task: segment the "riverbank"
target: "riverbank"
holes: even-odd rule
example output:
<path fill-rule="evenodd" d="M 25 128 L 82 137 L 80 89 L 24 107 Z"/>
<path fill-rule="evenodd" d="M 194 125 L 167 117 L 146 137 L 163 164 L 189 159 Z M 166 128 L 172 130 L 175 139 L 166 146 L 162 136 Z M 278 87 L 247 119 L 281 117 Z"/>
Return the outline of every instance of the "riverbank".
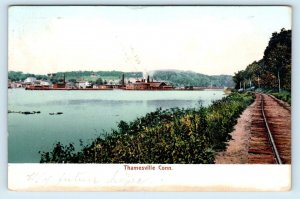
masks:
<path fill-rule="evenodd" d="M 230 133 L 237 121 L 237 119 L 244 109 L 250 105 L 253 101 L 253 94 L 245 93 L 241 94 L 233 93 L 228 96 L 214 102 L 211 106 L 207 107 L 202 106 L 192 109 L 183 109 L 175 108 L 163 110 L 159 109 L 135 120 L 131 122 L 119 121 L 118 128 L 105 136 L 100 136 L 88 144 L 84 146 L 78 151 L 74 149 L 74 144 L 62 145 L 60 142 L 56 143 L 52 151 L 48 152 L 41 152 L 41 163 L 176 163 L 187 164 L 198 163 L 210 164 L 214 163 L 216 153 L 226 149 L 227 141 L 231 139 Z"/>

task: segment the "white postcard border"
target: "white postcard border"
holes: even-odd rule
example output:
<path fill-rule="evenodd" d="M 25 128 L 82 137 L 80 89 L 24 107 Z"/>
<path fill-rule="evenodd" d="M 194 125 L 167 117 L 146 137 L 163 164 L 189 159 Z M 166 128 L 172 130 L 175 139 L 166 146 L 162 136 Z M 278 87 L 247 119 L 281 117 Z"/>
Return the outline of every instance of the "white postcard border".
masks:
<path fill-rule="evenodd" d="M 148 164 L 53 164 L 8 164 L 8 188 L 13 191 L 226 191 L 289 191 L 291 188 L 291 165 L 224 165 L 220 164 L 212 165 L 205 165 L 189 164 L 185 165 L 173 164 Z M 127 169 L 130 167 L 135 170 Z"/>

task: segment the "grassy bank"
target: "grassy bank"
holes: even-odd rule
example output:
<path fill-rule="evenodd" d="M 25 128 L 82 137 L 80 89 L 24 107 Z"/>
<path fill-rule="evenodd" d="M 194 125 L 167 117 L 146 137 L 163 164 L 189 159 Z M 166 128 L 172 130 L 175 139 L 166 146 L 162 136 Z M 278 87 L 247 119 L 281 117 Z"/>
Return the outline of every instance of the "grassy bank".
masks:
<path fill-rule="evenodd" d="M 278 99 L 283 101 L 286 102 L 291 105 L 291 91 L 285 90 L 283 90 L 279 93 L 277 88 L 271 89 L 263 89 L 259 88 L 261 89 L 256 89 L 257 92 L 261 92 L 273 95 L 275 97 Z"/>
<path fill-rule="evenodd" d="M 270 94 L 276 97 L 276 98 L 286 102 L 291 105 L 291 93 L 287 91 L 283 91 L 279 93 L 272 93 Z"/>
<path fill-rule="evenodd" d="M 164 110 L 159 109 L 135 120 L 128 123 L 120 121 L 118 125 L 118 129 L 112 131 L 104 137 L 99 136 L 91 143 L 82 147 L 81 151 L 75 152 L 74 144 L 64 145 L 58 143 L 54 146 L 53 150 L 49 152 L 41 152 L 41 163 L 139 163 L 214 163 L 214 157 L 216 152 L 226 149 L 226 143 L 230 138 L 229 133 L 232 131 L 238 117 L 241 113 L 253 100 L 253 95 L 246 93 L 241 94 L 233 93 L 232 94 L 220 100 L 216 101 L 209 107 L 200 107 L 196 109 L 182 109 L 176 108 Z"/>

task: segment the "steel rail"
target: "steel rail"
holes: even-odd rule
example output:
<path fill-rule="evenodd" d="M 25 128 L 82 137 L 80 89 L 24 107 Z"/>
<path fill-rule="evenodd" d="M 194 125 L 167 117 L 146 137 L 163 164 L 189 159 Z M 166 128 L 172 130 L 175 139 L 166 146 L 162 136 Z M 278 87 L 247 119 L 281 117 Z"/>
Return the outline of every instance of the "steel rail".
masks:
<path fill-rule="evenodd" d="M 267 128 L 269 140 L 270 140 L 271 145 L 275 158 L 276 163 L 278 164 L 282 164 L 282 160 L 281 159 L 278 151 L 274 140 L 271 132 L 265 115 L 264 108 L 263 98 L 262 94 L 260 94 L 261 108 L 262 113 L 266 128 Z"/>

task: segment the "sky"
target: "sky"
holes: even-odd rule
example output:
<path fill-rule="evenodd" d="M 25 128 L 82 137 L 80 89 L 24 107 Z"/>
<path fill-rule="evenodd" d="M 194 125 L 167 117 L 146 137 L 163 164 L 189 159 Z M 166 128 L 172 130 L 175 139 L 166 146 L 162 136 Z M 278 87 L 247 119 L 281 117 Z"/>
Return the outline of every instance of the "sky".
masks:
<path fill-rule="evenodd" d="M 190 71 L 211 75 L 227 74 L 232 75 L 239 70 L 243 70 L 249 64 L 262 58 L 264 51 L 273 32 L 279 32 L 282 28 L 291 29 L 291 8 L 283 6 L 164 6 L 13 6 L 9 8 L 8 47 L 8 70 L 21 71 L 27 73 L 44 74 L 62 71 L 72 71 L 85 70 L 100 71 L 111 70 L 148 72 L 156 70 L 172 69 Z"/>

